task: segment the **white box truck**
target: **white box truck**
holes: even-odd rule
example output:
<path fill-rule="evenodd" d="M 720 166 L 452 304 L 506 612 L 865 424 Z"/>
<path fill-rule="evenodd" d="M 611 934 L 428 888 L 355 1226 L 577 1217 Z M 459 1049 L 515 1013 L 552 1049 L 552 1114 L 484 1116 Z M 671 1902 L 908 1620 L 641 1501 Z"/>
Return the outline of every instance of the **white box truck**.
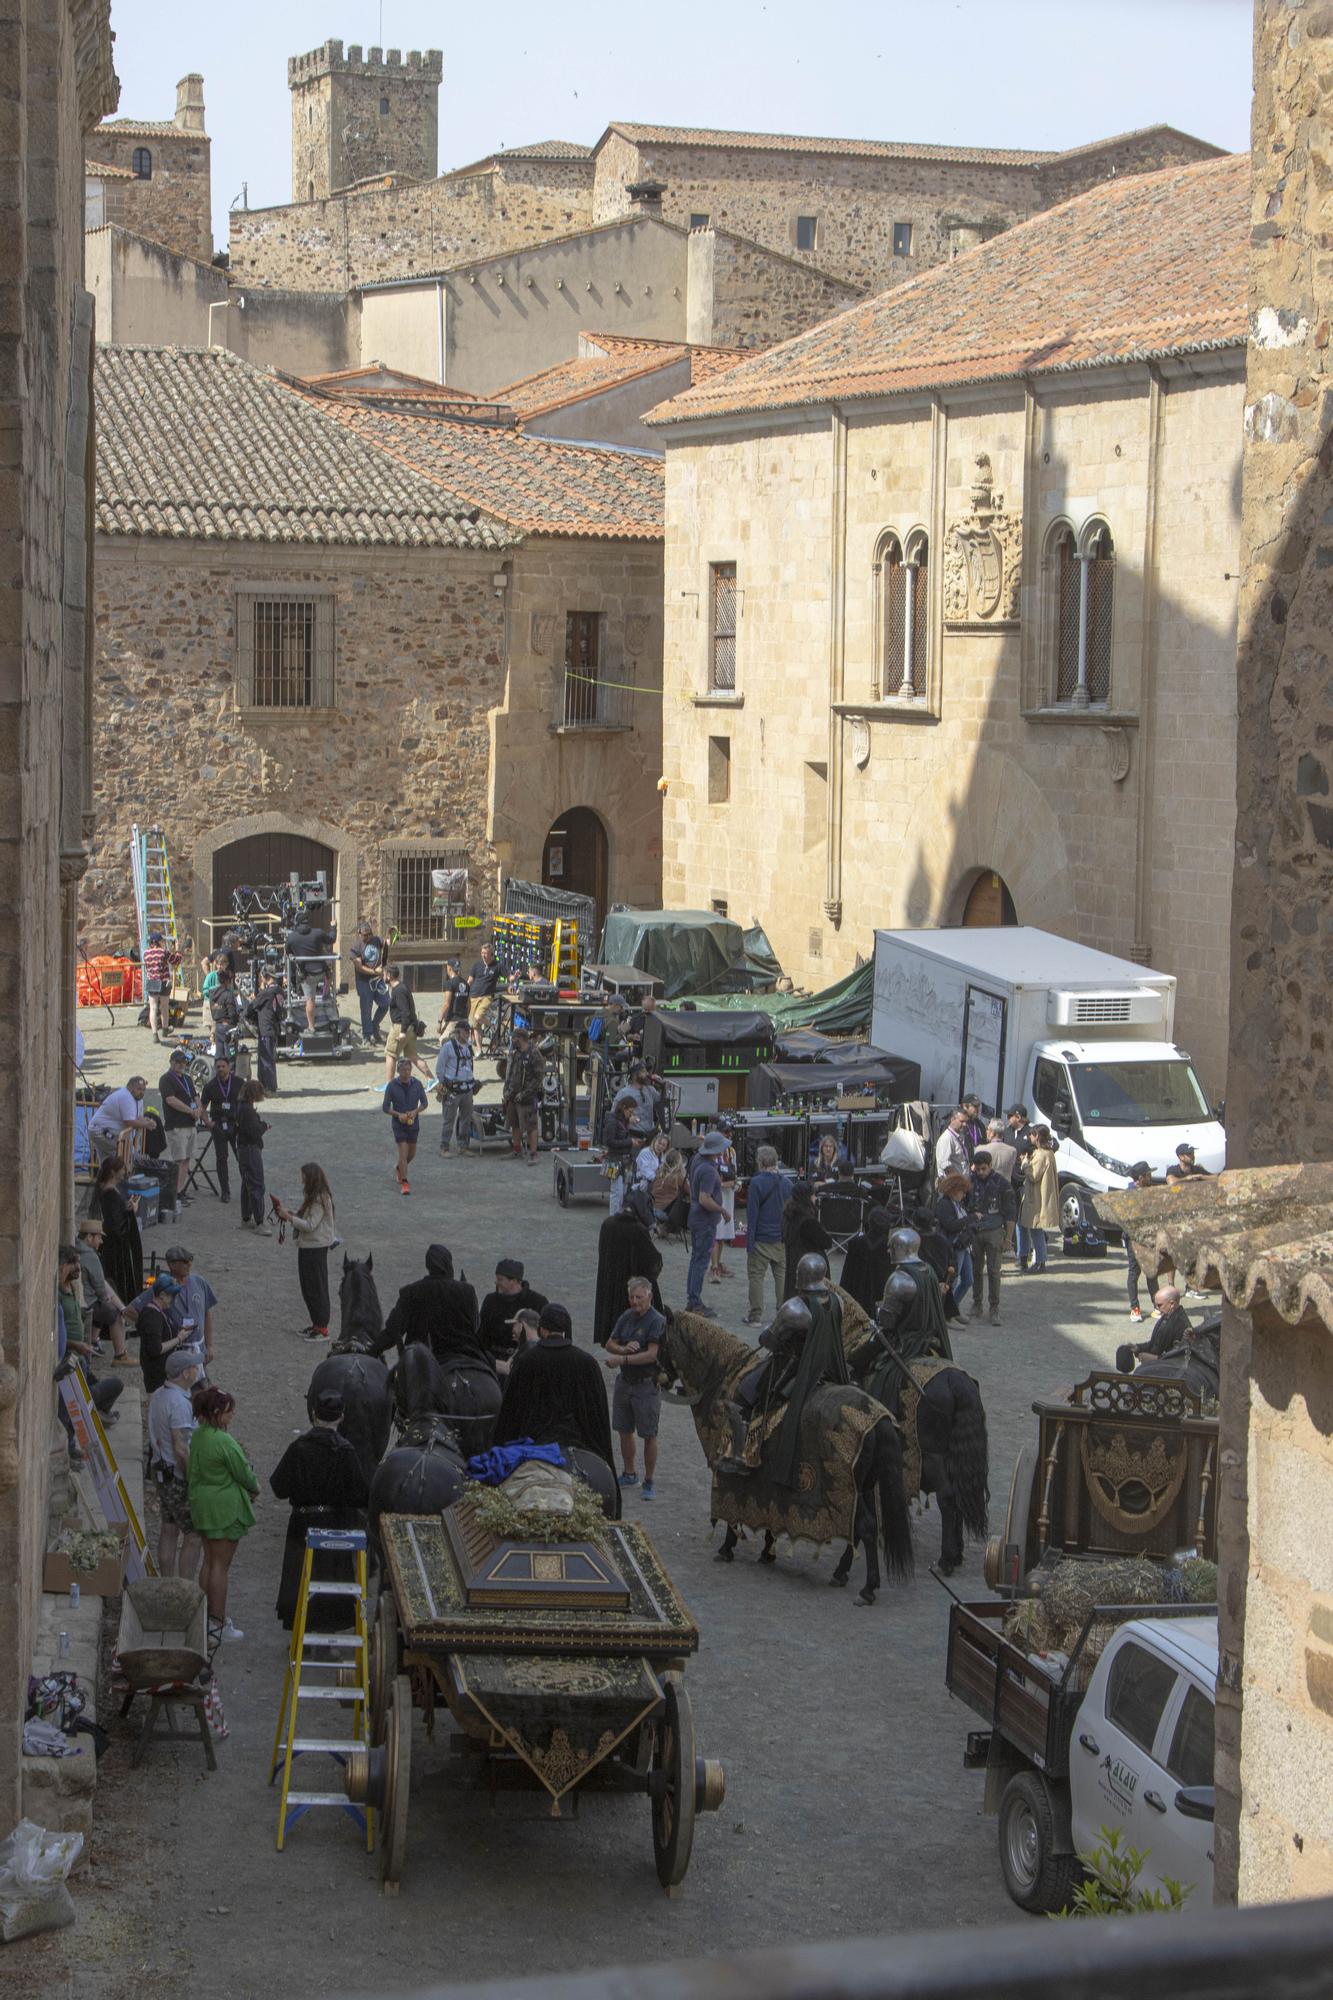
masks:
<path fill-rule="evenodd" d="M 922 1098 L 952 1105 L 972 1091 L 1001 1117 L 1016 1102 L 1056 1135 L 1065 1226 L 1094 1211 L 1096 1193 L 1124 1188 L 1132 1165 L 1145 1159 L 1158 1176 L 1175 1163 L 1178 1144 L 1193 1144 L 1198 1165 L 1215 1174 L 1225 1166 L 1225 1135 L 1187 1054 L 1172 1041 L 1176 978 L 1028 926 L 876 931 L 872 1039 L 876 1045 L 920 1063 Z"/>

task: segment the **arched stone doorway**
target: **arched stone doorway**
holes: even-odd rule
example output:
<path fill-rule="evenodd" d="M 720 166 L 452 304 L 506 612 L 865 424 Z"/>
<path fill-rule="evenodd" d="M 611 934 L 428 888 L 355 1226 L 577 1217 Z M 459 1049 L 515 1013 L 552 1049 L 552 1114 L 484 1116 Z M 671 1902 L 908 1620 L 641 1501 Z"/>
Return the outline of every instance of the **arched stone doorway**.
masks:
<path fill-rule="evenodd" d="M 553 824 L 545 839 L 542 857 L 542 883 L 547 886 L 589 896 L 595 901 L 598 929 L 606 913 L 609 852 L 608 836 L 601 818 L 593 809 L 574 807 L 561 814 Z"/>
<path fill-rule="evenodd" d="M 964 927 L 996 927 L 1017 925 L 1018 919 L 1013 898 L 1006 884 L 999 874 L 991 870 L 983 870 L 978 873 L 968 889 L 960 921 Z"/>
<path fill-rule="evenodd" d="M 190 901 L 192 926 L 199 954 L 208 950 L 209 932 L 203 917 L 232 917 L 231 889 L 239 883 L 270 883 L 286 877 L 295 867 L 304 879 L 312 879 L 321 867 L 325 870 L 335 911 L 340 947 L 344 952 L 360 915 L 358 878 L 359 842 L 342 829 L 312 815 L 266 811 L 222 823 L 203 832 L 194 845 Z"/>

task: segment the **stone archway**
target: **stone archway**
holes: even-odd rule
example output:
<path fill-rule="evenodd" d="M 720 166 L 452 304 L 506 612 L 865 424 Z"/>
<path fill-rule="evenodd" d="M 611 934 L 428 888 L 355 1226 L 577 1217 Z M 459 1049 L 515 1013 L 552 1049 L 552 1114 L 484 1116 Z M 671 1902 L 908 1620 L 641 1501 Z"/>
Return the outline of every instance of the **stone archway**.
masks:
<path fill-rule="evenodd" d="M 959 921 L 963 927 L 999 927 L 1017 924 L 1019 920 L 1012 895 L 1003 878 L 994 869 L 984 869 L 977 872 L 965 899 Z"/>
<path fill-rule="evenodd" d="M 589 896 L 595 902 L 598 931 L 606 914 L 609 871 L 609 842 L 605 825 L 598 813 L 588 807 L 573 807 L 558 816 L 547 833 L 542 852 L 542 881 L 544 885 Z"/>
<path fill-rule="evenodd" d="M 333 851 L 337 859 L 335 892 L 339 947 L 346 961 L 348 942 L 359 918 L 359 867 L 361 848 L 357 838 L 311 814 L 272 811 L 244 816 L 210 828 L 194 842 L 192 896 L 196 951 L 201 954 L 207 949 L 208 932 L 201 919 L 212 910 L 215 856 L 234 843 L 261 835 L 292 836 L 317 843 Z"/>
<path fill-rule="evenodd" d="M 1070 937 L 1081 936 L 1070 865 L 1059 818 L 1036 781 L 1008 756 L 982 756 L 968 778 L 966 791 L 951 804 L 947 867 L 941 870 L 939 914 L 931 920 L 950 927 L 963 924 L 968 902 L 979 879 L 998 877 L 1019 922 L 1036 922 L 1045 930 Z"/>

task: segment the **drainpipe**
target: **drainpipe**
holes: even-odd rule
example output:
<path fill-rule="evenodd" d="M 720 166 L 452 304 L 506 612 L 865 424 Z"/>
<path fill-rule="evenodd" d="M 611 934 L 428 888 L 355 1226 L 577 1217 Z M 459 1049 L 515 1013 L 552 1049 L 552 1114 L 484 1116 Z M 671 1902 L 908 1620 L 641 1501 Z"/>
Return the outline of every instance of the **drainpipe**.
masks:
<path fill-rule="evenodd" d="M 843 809 L 843 720 L 836 706 L 843 701 L 845 652 L 846 490 L 847 429 L 845 415 L 835 407 L 831 415 L 830 440 L 832 455 L 830 565 L 829 714 L 826 844 L 826 893 L 823 911 L 836 930 L 842 919 L 841 878 L 841 844 Z"/>

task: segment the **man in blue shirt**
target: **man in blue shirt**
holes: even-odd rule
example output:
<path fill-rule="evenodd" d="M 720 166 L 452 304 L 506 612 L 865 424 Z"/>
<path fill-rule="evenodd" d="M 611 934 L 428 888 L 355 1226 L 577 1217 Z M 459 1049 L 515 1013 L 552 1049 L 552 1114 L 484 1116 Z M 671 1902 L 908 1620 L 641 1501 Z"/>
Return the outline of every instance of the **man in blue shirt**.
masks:
<path fill-rule="evenodd" d="M 386 1085 L 382 1102 L 382 1111 L 391 1116 L 393 1135 L 397 1149 L 395 1172 L 402 1195 L 411 1193 L 407 1172 L 417 1149 L 420 1113 L 427 1107 L 428 1099 L 423 1085 L 413 1073 L 414 1063 L 412 1056 L 404 1055 L 397 1060 L 394 1078 Z"/>
<path fill-rule="evenodd" d="M 728 1141 L 721 1132 L 708 1132 L 690 1166 L 689 1175 L 690 1203 L 687 1223 L 691 1246 L 688 1271 L 686 1311 L 702 1311 L 702 1287 L 711 1257 L 719 1220 L 723 1211 L 723 1188 L 716 1161 L 728 1151 Z"/>
<path fill-rule="evenodd" d="M 785 1265 L 783 1218 L 789 1191 L 788 1183 L 778 1170 L 778 1154 L 772 1146 L 759 1146 L 756 1156 L 757 1171 L 748 1186 L 746 1200 L 748 1307 L 745 1324 L 759 1324 L 762 1319 L 766 1271 L 772 1273 L 776 1308 L 781 1305 Z"/>

